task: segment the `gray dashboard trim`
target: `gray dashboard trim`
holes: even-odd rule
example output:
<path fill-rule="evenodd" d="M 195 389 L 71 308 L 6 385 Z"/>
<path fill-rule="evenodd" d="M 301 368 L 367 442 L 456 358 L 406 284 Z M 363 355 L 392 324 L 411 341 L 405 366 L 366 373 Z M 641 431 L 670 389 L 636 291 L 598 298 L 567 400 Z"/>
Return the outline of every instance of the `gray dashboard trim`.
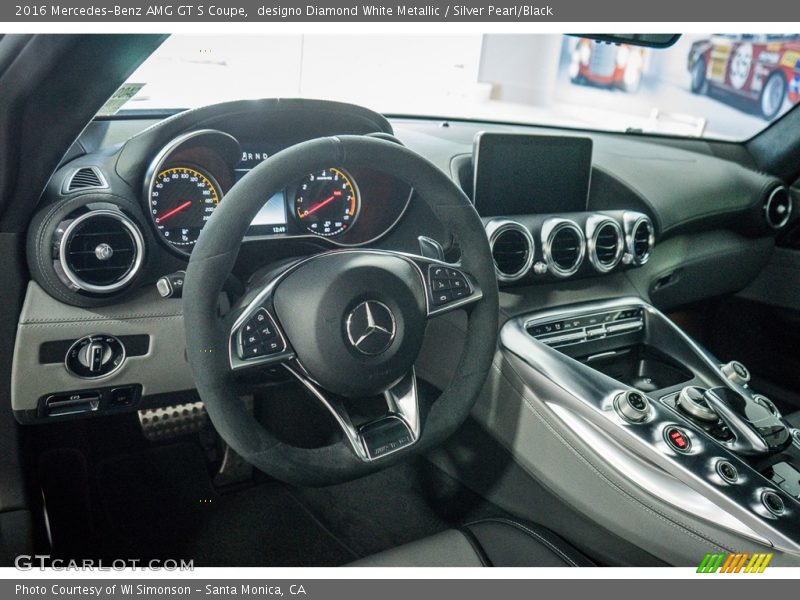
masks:
<path fill-rule="evenodd" d="M 65 304 L 53 299 L 35 282 L 30 281 L 18 325 L 12 366 L 11 387 L 12 408 L 16 411 L 34 410 L 40 397 L 51 393 L 118 385 L 141 384 L 143 396 L 194 389 L 194 382 L 185 358 L 184 326 L 180 299 L 161 299 L 154 287 L 132 295 L 128 301 L 108 307 L 85 309 Z M 97 384 L 79 378 L 69 373 L 62 363 L 39 364 L 39 348 L 43 342 L 77 339 L 93 333 L 104 333 L 117 336 L 146 334 L 150 336 L 150 347 L 146 355 L 127 358 L 120 368 Z"/>

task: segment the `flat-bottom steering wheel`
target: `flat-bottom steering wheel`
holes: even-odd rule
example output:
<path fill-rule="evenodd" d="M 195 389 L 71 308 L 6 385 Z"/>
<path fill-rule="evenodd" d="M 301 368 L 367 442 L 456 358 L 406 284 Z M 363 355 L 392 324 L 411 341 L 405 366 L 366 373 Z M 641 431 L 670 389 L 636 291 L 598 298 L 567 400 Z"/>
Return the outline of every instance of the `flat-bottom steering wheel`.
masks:
<path fill-rule="evenodd" d="M 368 137 L 345 136 L 317 139 L 295 145 L 268 158 L 235 184 L 207 223 L 191 255 L 185 278 L 183 305 L 188 358 L 199 394 L 218 433 L 245 460 L 277 479 L 300 485 L 326 485 L 359 477 L 440 443 L 465 421 L 485 381 L 496 347 L 498 316 L 498 292 L 492 257 L 482 222 L 466 196 L 445 173 L 414 152 L 395 143 Z M 346 169 L 367 168 L 387 173 L 409 184 L 460 244 L 461 260 L 455 265 L 411 254 L 373 249 L 344 249 L 321 253 L 281 266 L 252 286 L 228 313 L 220 316 L 219 298 L 251 221 L 268 198 L 288 184 L 332 165 Z M 317 448 L 301 448 L 281 441 L 251 415 L 237 395 L 236 374 L 282 363 L 329 410 L 344 433 L 335 444 Z M 464 347 L 451 383 L 431 405 L 421 409 L 413 366 L 420 351 L 428 319 L 456 309 L 465 309 L 468 316 Z M 355 426 L 344 404 L 375 396 L 386 398 L 386 414 Z"/>

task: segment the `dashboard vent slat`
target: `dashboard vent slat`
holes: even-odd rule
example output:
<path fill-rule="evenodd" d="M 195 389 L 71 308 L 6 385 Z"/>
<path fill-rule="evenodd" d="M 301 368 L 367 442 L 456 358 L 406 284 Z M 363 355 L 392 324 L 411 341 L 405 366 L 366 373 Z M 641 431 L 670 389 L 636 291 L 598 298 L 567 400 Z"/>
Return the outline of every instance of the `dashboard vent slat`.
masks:
<path fill-rule="evenodd" d="M 649 223 L 643 222 L 638 225 L 634 231 L 633 242 L 634 255 L 637 260 L 640 260 L 650 252 L 650 241 L 651 231 Z"/>
<path fill-rule="evenodd" d="M 591 215 L 587 222 L 587 231 L 589 259 L 596 270 L 601 273 L 608 273 L 616 267 L 622 258 L 624 242 L 622 228 L 616 220 L 602 215 Z"/>
<path fill-rule="evenodd" d="M 95 167 L 81 167 L 74 171 L 66 180 L 64 188 L 64 193 L 69 193 L 81 190 L 101 188 L 108 187 L 105 179 L 99 169 Z"/>
<path fill-rule="evenodd" d="M 783 228 L 788 222 L 792 212 L 793 206 L 792 197 L 784 186 L 779 186 L 772 190 L 763 205 L 764 217 L 769 227 L 776 230 Z"/>
<path fill-rule="evenodd" d="M 543 227 L 547 232 L 544 245 L 546 261 L 551 272 L 559 277 L 566 277 L 576 273 L 583 261 L 585 250 L 585 237 L 581 229 L 572 221 L 564 219 L 553 219 Z"/>
<path fill-rule="evenodd" d="M 507 282 L 518 280 L 526 274 L 530 268 L 534 253 L 532 237 L 525 228 L 515 222 L 505 222 L 498 227 L 490 234 L 490 245 L 498 279 Z"/>
<path fill-rule="evenodd" d="M 59 244 L 60 264 L 65 276 L 74 287 L 85 292 L 100 294 L 107 294 L 120 289 L 134 278 L 142 264 L 144 248 L 142 235 L 137 226 L 127 217 L 120 212 L 109 210 L 94 210 L 77 216 L 66 227 Z"/>
<path fill-rule="evenodd" d="M 624 216 L 626 241 L 627 251 L 631 257 L 632 263 L 636 266 L 644 265 L 649 259 L 655 243 L 655 230 L 652 222 L 649 217 L 641 213 L 633 212 L 626 212 Z"/>

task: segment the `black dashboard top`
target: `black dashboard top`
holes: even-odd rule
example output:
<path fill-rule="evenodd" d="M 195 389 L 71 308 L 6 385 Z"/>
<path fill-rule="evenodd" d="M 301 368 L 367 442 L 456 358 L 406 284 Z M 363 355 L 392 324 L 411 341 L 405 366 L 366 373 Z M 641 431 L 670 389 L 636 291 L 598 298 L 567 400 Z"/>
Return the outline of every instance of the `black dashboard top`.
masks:
<path fill-rule="evenodd" d="M 618 214 L 622 226 L 623 210 L 642 214 L 652 222 L 651 237 L 662 239 L 692 231 L 726 228 L 754 237 L 774 234 L 763 222 L 764 201 L 783 183 L 738 162 L 715 156 L 709 144 L 517 125 L 385 117 L 362 107 L 324 101 L 276 99 L 232 102 L 178 113 L 158 120 L 147 114 L 140 118 L 98 119 L 86 129 L 50 182 L 30 229 L 28 253 L 32 274 L 55 298 L 82 305 L 108 304 L 123 296 L 118 293 L 86 294 L 70 275 L 69 262 L 49 259 L 61 241 L 58 232 L 82 214 L 98 208 L 120 212 L 122 228 L 116 233 L 124 237 L 132 228 L 140 230 L 143 259 L 137 275 L 125 281 L 138 285 L 150 284 L 161 275 L 182 269 L 201 228 L 229 188 L 265 157 L 304 140 L 333 135 L 374 135 L 395 139 L 424 156 L 455 179 L 468 196 L 472 197 L 474 140 L 481 132 L 588 139 L 593 149 L 587 210 Z M 240 256 L 242 277 L 270 261 L 340 246 L 368 244 L 413 252 L 419 249 L 417 238 L 421 235 L 437 240 L 447 251 L 454 244 L 423 202 L 414 202 L 413 190 L 387 173 L 344 173 L 331 164 L 331 169 L 288 184 L 265 199 L 265 209 L 251 228 Z M 523 212 L 516 216 L 528 223 L 532 215 Z M 134 252 L 139 240 L 130 239 L 130 247 Z M 61 251 L 90 251 L 62 246 Z"/>

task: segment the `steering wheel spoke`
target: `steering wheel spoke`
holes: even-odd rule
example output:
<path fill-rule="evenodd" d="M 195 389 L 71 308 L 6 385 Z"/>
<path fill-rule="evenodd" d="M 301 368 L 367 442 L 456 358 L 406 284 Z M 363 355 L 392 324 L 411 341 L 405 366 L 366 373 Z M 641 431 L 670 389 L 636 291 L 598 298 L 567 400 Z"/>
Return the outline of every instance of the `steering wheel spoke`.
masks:
<path fill-rule="evenodd" d="M 363 423 L 354 423 L 346 407 L 343 399 L 323 389 L 309 377 L 300 363 L 294 359 L 284 363 L 284 367 L 314 396 L 333 417 L 356 456 L 364 462 L 374 462 L 412 445 L 418 441 L 421 431 L 418 394 L 415 372 L 413 368 L 395 384 L 382 393 L 386 403 L 387 412 L 381 416 Z"/>

